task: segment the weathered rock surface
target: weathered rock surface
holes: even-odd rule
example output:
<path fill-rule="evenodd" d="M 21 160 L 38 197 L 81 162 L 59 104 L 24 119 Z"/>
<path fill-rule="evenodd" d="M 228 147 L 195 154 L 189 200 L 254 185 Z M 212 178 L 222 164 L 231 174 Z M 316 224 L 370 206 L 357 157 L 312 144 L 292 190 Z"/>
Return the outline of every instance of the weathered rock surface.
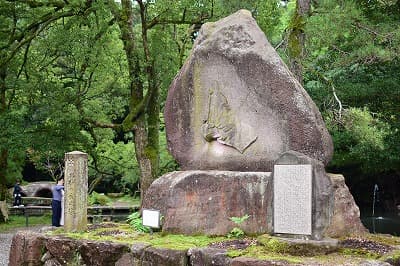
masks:
<path fill-rule="evenodd" d="M 59 237 L 55 238 L 49 238 L 46 242 L 46 248 L 52 256 L 56 258 L 59 262 L 64 264 L 69 261 L 73 260 L 80 247 L 80 243 L 72 239 L 63 237 Z"/>
<path fill-rule="evenodd" d="M 241 257 L 230 258 L 225 249 L 207 248 L 192 248 L 188 250 L 176 250 L 153 247 L 148 244 L 136 243 L 130 247 L 126 244 L 110 243 L 109 242 L 81 240 L 77 239 L 68 239 L 58 236 L 45 236 L 41 234 L 35 234 L 20 231 L 13 237 L 13 247 L 10 254 L 10 266 L 35 265 L 55 266 L 66 265 L 83 265 L 122 266 L 131 265 L 154 266 L 253 266 L 286 265 L 398 265 L 398 259 L 390 257 L 377 260 L 366 260 L 352 256 L 344 261 L 342 257 L 339 264 L 335 264 L 335 258 L 332 262 L 328 259 L 318 260 L 318 257 L 309 257 L 301 255 L 303 261 L 298 263 L 291 263 L 285 260 L 285 253 L 279 253 L 279 259 L 260 259 Z M 64 249 L 60 246 L 60 251 L 56 254 L 52 254 L 47 248 L 54 244 L 60 244 L 60 241 L 68 242 L 67 246 L 72 247 L 83 247 L 87 246 L 87 250 L 80 248 L 76 251 L 75 256 L 70 257 L 70 252 L 71 248 Z M 56 256 L 60 255 L 69 260 L 61 262 Z M 85 256 L 89 255 L 88 248 L 91 250 L 90 255 L 92 258 L 88 260 Z M 300 249 L 296 249 L 296 253 L 304 253 Z M 266 247 L 266 256 L 271 251 Z M 277 248 L 276 244 L 272 244 L 275 249 Z M 265 245 L 261 241 L 260 245 Z M 67 254 L 62 254 L 64 250 Z M 107 247 L 111 250 L 106 251 Z M 115 261 L 118 256 L 119 260 Z"/>
<path fill-rule="evenodd" d="M 21 231 L 14 236 L 12 242 L 10 250 L 9 259 L 9 266 L 14 266 L 29 265 L 31 266 L 42 265 L 41 259 L 42 255 L 42 251 L 45 246 L 45 238 L 43 235 L 27 231 Z"/>
<path fill-rule="evenodd" d="M 53 258 L 50 259 L 45 261 L 44 266 L 61 266 L 64 264 L 59 263 L 57 259 Z"/>
<path fill-rule="evenodd" d="M 249 258 L 237 258 L 233 259 L 230 265 L 231 266 L 280 266 L 289 265 L 287 262 L 266 260 L 260 260 Z"/>
<path fill-rule="evenodd" d="M 149 188 L 143 201 L 143 208 L 158 209 L 163 216 L 163 231 L 175 233 L 217 235 L 225 235 L 236 226 L 229 218 L 234 217 L 241 217 L 247 214 L 251 216 L 240 227 L 248 234 L 257 234 L 270 232 L 272 215 L 271 211 L 272 193 L 270 173 L 262 172 L 241 172 L 219 171 L 183 171 L 169 173 L 155 180 Z"/>
<path fill-rule="evenodd" d="M 184 250 L 176 250 L 160 248 L 148 247 L 150 248 L 145 249 L 142 258 L 142 265 L 148 265 L 171 266 L 186 266 L 187 264 L 187 260 L 186 251 Z"/>
<path fill-rule="evenodd" d="M 125 245 L 111 242 L 102 242 L 86 241 L 81 245 L 79 250 L 82 260 L 86 265 L 97 266 L 110 265 L 114 265 L 121 257 L 125 253 L 129 253 L 129 247 Z M 99 254 L 103 254 L 100 257 Z"/>
<path fill-rule="evenodd" d="M 273 197 L 272 179 L 273 173 L 265 172 L 202 171 L 182 171 L 167 174 L 154 181 L 143 201 L 143 208 L 155 209 L 159 210 L 163 216 L 163 231 L 173 233 L 219 235 L 225 235 L 236 225 L 228 219 L 232 217 L 240 217 L 246 214 L 250 215 L 249 219 L 240 226 L 244 231 L 251 234 L 272 233 L 272 205 Z M 367 232 L 359 218 L 359 210 L 345 183 L 342 175 L 326 174 L 322 163 L 292 150 L 281 155 L 275 164 L 288 164 L 292 165 L 305 164 L 312 164 L 313 184 L 312 191 L 313 195 L 312 232 L 311 239 L 321 240 L 325 237 L 341 237 L 351 234 Z"/>
<path fill-rule="evenodd" d="M 313 178 L 312 187 L 312 239 L 320 240 L 324 238 L 328 225 L 330 224 L 333 213 L 334 201 L 334 193 L 332 184 L 330 179 L 327 175 L 323 164 L 319 161 L 297 152 L 293 151 L 289 151 L 282 154 L 278 160 L 276 160 L 275 164 L 284 165 L 297 165 L 308 164 L 312 165 L 312 180 Z"/>
<path fill-rule="evenodd" d="M 316 106 L 306 92 L 289 71 L 279 56 L 269 43 L 248 11 L 242 10 L 217 22 L 203 24 L 190 56 L 170 87 L 165 109 L 165 118 L 168 146 L 172 154 L 178 161 L 182 170 L 208 170 L 212 169 L 238 171 L 272 171 L 273 163 L 283 151 L 294 150 L 327 164 L 331 158 L 333 151 L 332 141 Z"/>
<path fill-rule="evenodd" d="M 230 265 L 231 263 L 231 259 L 226 255 L 227 251 L 223 249 L 209 248 L 192 248 L 188 250 L 188 255 L 190 259 L 189 261 L 191 266 L 196 266 L 213 265 L 217 266 Z"/>
<path fill-rule="evenodd" d="M 327 230 L 326 234 L 331 237 L 341 237 L 353 234 L 363 234 L 369 231 L 365 228 L 360 219 L 360 212 L 358 207 L 355 202 L 353 197 L 345 183 L 344 175 L 338 174 L 328 174 L 333 184 L 335 198 L 334 203 L 334 211 L 331 223 Z"/>

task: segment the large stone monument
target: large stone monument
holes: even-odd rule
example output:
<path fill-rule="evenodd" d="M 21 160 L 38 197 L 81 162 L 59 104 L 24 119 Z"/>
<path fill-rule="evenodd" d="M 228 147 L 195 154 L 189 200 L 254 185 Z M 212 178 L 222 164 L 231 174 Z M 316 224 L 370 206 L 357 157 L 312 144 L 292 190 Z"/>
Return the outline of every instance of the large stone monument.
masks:
<path fill-rule="evenodd" d="M 64 179 L 65 183 L 64 226 L 65 232 L 70 232 L 83 231 L 87 229 L 87 209 L 88 187 L 88 155 L 85 153 L 77 151 L 73 151 L 65 154 L 65 172 Z"/>
<path fill-rule="evenodd" d="M 239 226 L 248 234 L 272 233 L 284 236 L 318 240 L 324 238 L 333 213 L 334 197 L 332 184 L 324 169 L 331 158 L 333 151 L 332 141 L 317 107 L 274 50 L 248 11 L 243 10 L 214 23 L 206 23 L 202 27 L 188 59 L 170 87 L 165 109 L 165 120 L 169 150 L 179 163 L 183 171 L 167 174 L 154 181 L 143 200 L 143 208 L 156 209 L 164 216 L 162 231 L 190 234 L 226 235 L 235 225 L 229 218 L 234 217 L 251 216 Z"/>
<path fill-rule="evenodd" d="M 297 80 L 293 76 L 266 38 L 248 11 L 242 10 L 217 22 L 203 25 L 188 59 L 170 87 L 165 108 L 165 121 L 168 140 L 168 148 L 184 170 L 272 171 L 274 162 L 282 152 L 290 150 L 296 151 L 327 164 L 331 158 L 333 151 L 332 141 L 316 106 Z"/>

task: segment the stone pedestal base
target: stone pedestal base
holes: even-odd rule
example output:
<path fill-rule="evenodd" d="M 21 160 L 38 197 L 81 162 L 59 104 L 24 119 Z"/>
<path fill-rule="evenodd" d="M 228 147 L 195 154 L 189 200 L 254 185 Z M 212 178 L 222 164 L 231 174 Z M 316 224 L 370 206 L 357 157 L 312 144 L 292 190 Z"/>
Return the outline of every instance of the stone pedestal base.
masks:
<path fill-rule="evenodd" d="M 149 189 L 143 202 L 143 208 L 160 210 L 163 220 L 162 230 L 166 232 L 189 234 L 224 235 L 228 233 L 235 227 L 239 227 L 248 234 L 258 234 L 271 232 L 272 226 L 272 178 L 270 172 L 241 172 L 219 171 L 184 171 L 169 173 L 154 181 Z M 248 219 L 239 226 L 233 223 L 229 218 L 234 217 L 241 217 L 245 215 L 250 215 Z"/>

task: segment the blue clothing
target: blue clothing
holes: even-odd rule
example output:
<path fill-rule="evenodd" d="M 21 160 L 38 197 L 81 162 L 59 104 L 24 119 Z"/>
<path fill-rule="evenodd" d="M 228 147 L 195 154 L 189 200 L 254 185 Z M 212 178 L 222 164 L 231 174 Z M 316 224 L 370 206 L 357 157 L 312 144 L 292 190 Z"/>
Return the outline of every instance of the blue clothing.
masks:
<path fill-rule="evenodd" d="M 60 191 L 64 189 L 64 186 L 62 185 L 58 185 L 58 184 L 56 185 L 52 188 L 53 200 L 60 201 L 61 201 L 62 197 L 62 192 Z"/>
<path fill-rule="evenodd" d="M 52 225 L 58 227 L 60 226 L 60 222 L 62 209 L 61 206 L 62 194 L 62 190 L 64 190 L 64 186 L 62 185 L 56 184 L 58 185 L 53 186 L 52 191 L 53 196 L 52 205 Z"/>
<path fill-rule="evenodd" d="M 61 201 L 55 200 L 53 200 L 52 203 L 52 226 L 59 227 L 60 227 L 61 213 L 62 215 Z"/>

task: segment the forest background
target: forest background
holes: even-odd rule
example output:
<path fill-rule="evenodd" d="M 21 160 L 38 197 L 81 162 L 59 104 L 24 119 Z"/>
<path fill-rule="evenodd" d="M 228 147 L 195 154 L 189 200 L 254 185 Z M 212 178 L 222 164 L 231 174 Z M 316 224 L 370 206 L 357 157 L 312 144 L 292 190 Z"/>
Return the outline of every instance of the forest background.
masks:
<path fill-rule="evenodd" d="M 167 151 L 163 117 L 163 109 L 169 85 L 184 63 L 202 24 L 220 19 L 242 8 L 250 10 L 269 40 L 318 106 L 334 141 L 335 153 L 327 171 L 344 174 L 347 183 L 359 204 L 369 203 L 375 183 L 385 190 L 385 196 L 400 205 L 400 57 L 400 0 L 300 0 L 296 1 L 254 0 L 102 0 L 2 0 L 0 7 L 0 201 L 6 198 L 8 189 L 18 177 L 28 181 L 53 180 L 62 174 L 64 153 L 77 150 L 89 153 L 89 191 L 134 193 L 140 191 L 142 196 L 152 181 L 163 174 L 180 168 Z"/>

